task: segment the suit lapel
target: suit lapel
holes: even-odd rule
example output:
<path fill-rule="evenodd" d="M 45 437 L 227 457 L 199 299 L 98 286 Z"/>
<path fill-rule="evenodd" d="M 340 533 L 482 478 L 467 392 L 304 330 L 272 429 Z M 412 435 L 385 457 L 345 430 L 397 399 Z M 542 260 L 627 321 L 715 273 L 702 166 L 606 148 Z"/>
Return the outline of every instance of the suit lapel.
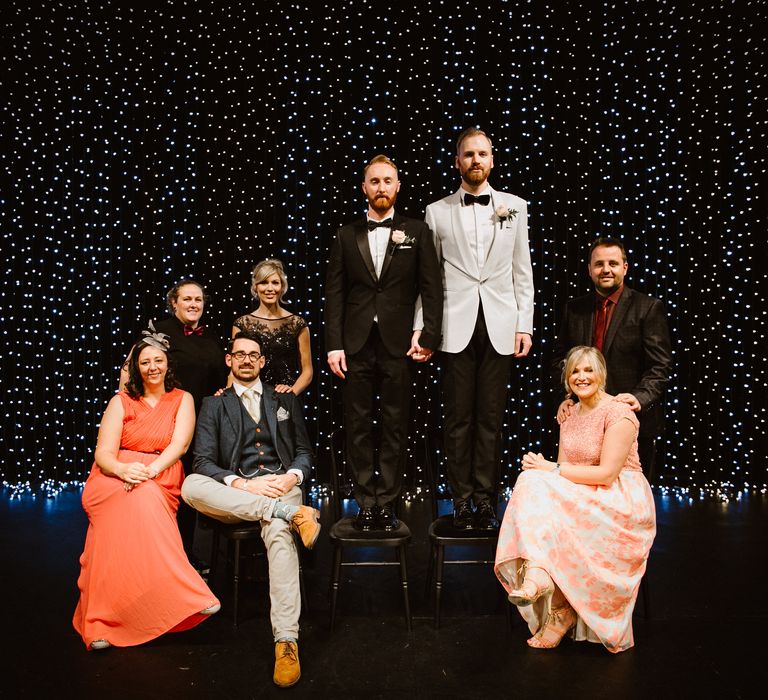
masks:
<path fill-rule="evenodd" d="M 276 447 L 277 441 L 277 417 L 276 419 L 277 405 L 274 396 L 274 389 L 270 386 L 263 384 L 263 391 L 262 398 L 265 416 L 273 443 Z"/>
<path fill-rule="evenodd" d="M 230 386 L 222 396 L 223 400 L 224 411 L 233 428 L 232 439 L 232 452 L 230 456 L 230 463 L 229 468 L 236 473 L 240 465 L 242 440 L 244 427 L 240 400 L 234 388 Z"/>
<path fill-rule="evenodd" d="M 623 325 L 624 319 L 632 303 L 632 290 L 625 286 L 619 298 L 618 304 L 611 317 L 610 323 L 608 327 L 603 346 L 603 354 L 605 355 L 610 348 L 619 328 Z"/>
<path fill-rule="evenodd" d="M 480 273 L 490 260 L 496 239 L 499 234 L 502 223 L 498 216 L 495 215 L 496 208 L 501 202 L 499 193 L 489 187 L 489 191 L 491 198 L 491 205 L 494 212 L 493 219 L 493 234 L 492 239 L 487 251 L 485 259 L 480 267 Z"/>
<path fill-rule="evenodd" d="M 390 266 L 392 260 L 395 247 L 391 240 L 391 231 L 386 249 L 385 255 L 382 266 L 381 274 L 378 280 L 383 280 Z M 393 216 L 393 225 L 391 230 L 393 231 L 397 229 L 404 230 L 405 227 L 401 217 L 395 212 Z"/>
<path fill-rule="evenodd" d="M 366 220 L 364 219 L 356 225 L 355 237 L 357 245 L 365 266 L 374 282 L 377 282 L 377 278 L 374 263 L 371 255 Z"/>
<path fill-rule="evenodd" d="M 469 240 L 468 235 L 464 230 L 461 215 L 461 190 L 455 194 L 455 201 L 454 205 L 450 207 L 451 215 L 451 223 L 454 237 L 466 270 L 473 272 L 476 277 L 479 277 L 479 269 L 476 257 L 471 247 Z"/>

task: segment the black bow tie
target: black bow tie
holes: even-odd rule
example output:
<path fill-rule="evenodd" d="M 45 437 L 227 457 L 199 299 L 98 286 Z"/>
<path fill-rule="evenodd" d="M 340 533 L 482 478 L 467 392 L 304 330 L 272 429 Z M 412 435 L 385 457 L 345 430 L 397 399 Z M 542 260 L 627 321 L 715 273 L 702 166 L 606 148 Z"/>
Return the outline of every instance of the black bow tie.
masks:
<path fill-rule="evenodd" d="M 490 202 L 490 194 L 478 195 L 478 196 L 468 193 L 464 193 L 464 205 L 471 205 L 476 203 L 486 207 Z"/>
<path fill-rule="evenodd" d="M 387 219 L 382 221 L 367 220 L 367 227 L 369 232 L 379 227 L 384 227 L 391 228 L 393 224 L 393 220 L 391 217 Z"/>

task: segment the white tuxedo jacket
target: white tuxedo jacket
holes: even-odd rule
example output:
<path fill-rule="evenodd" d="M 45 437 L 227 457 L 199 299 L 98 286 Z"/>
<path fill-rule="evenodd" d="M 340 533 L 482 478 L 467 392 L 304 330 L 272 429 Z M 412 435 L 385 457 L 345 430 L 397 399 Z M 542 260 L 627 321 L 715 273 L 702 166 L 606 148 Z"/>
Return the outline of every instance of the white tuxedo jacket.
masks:
<path fill-rule="evenodd" d="M 453 353 L 461 352 L 469 343 L 473 333 L 481 300 L 490 341 L 498 354 L 509 355 L 515 351 L 514 341 L 516 331 L 533 335 L 533 306 L 534 290 L 528 236 L 527 202 L 514 195 L 489 189 L 493 211 L 504 205 L 510 212 L 517 211 L 505 220 L 494 214 L 494 235 L 484 263 L 478 264 L 477 257 L 463 228 L 460 213 L 461 190 L 427 206 L 424 219 L 434 234 L 436 248 L 441 265 L 444 296 L 442 342 L 439 349 Z"/>

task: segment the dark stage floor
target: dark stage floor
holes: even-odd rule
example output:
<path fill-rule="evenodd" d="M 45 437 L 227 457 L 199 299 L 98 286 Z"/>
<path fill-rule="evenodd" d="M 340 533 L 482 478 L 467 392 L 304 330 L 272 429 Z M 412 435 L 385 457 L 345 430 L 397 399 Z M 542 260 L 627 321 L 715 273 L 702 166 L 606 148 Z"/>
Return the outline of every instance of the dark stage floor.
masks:
<path fill-rule="evenodd" d="M 331 549 L 323 535 L 306 578 L 310 608 L 303 618 L 300 648 L 303 678 L 295 688 L 280 691 L 271 684 L 273 654 L 266 608 L 266 585 L 259 579 L 246 584 L 240 628 L 232 626 L 229 586 L 222 576 L 214 587 L 225 605 L 220 613 L 190 632 L 166 636 L 141 647 L 88 653 L 70 624 L 77 597 L 78 560 L 87 526 L 77 492 L 66 492 L 53 499 L 27 497 L 12 501 L 0 490 L 0 545 L 2 549 L 2 596 L 6 618 L 1 698 L 259 698 L 263 697 L 418 698 L 742 698 L 764 696 L 762 675 L 766 657 L 764 637 L 768 615 L 768 496 L 754 496 L 724 504 L 709 500 L 689 504 L 657 496 L 659 530 L 648 571 L 652 618 L 645 620 L 641 603 L 635 613 L 635 649 L 614 656 L 595 644 L 566 642 L 552 651 L 530 650 L 525 643 L 528 630 L 516 614 L 510 631 L 490 568 L 454 567 L 446 576 L 441 629 L 433 629 L 431 606 L 424 593 L 427 558 L 427 504 L 415 502 L 402 514 L 416 534 L 408 555 L 414 627 L 410 635 L 403 620 L 396 569 L 346 570 L 340 597 L 339 622 L 333 635 L 328 630 L 328 588 Z M 200 533 L 198 550 L 207 553 L 207 533 Z"/>

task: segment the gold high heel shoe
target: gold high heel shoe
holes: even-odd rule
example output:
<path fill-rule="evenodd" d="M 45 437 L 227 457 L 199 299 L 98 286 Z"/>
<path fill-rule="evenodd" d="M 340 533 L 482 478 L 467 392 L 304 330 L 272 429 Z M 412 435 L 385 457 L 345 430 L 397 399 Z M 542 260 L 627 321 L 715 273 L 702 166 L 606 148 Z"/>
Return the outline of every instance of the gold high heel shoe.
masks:
<path fill-rule="evenodd" d="M 529 606 L 543 595 L 551 595 L 554 591 L 554 582 L 544 568 L 529 565 L 525 560 L 518 573 L 518 579 L 522 578 L 523 582 L 519 588 L 511 590 L 508 597 L 509 601 L 516 606 Z M 531 576 L 532 571 L 540 572 Z"/>
<path fill-rule="evenodd" d="M 577 616 L 570 604 L 566 603 L 567 604 L 559 608 L 552 608 L 549 616 L 546 622 L 533 637 L 527 640 L 528 645 L 533 648 L 548 649 L 555 648 L 561 641 L 564 636 L 573 628 L 576 623 Z"/>

